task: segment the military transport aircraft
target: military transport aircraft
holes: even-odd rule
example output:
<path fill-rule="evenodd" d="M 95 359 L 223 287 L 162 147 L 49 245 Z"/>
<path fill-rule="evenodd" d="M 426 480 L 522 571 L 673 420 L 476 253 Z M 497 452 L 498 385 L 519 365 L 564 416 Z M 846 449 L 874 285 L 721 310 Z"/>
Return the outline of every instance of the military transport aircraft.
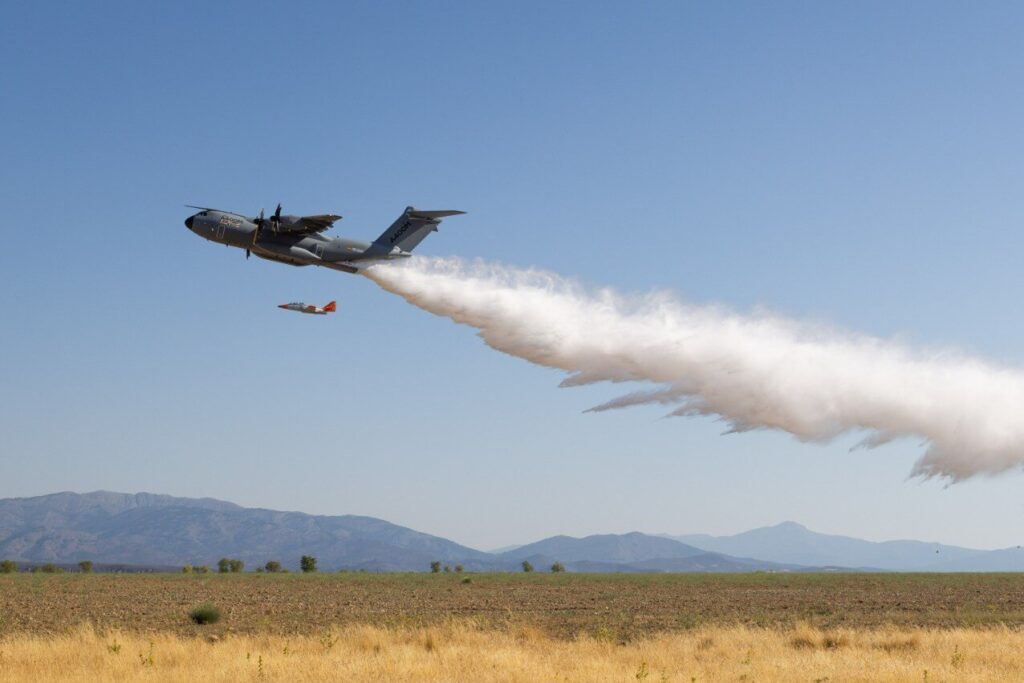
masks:
<path fill-rule="evenodd" d="M 378 262 L 409 257 L 412 251 L 430 232 L 435 231 L 443 218 L 465 213 L 453 210 L 422 211 L 408 206 L 401 216 L 372 243 L 322 235 L 342 216 L 331 214 L 307 216 L 282 215 L 279 203 L 274 214 L 266 219 L 262 209 L 257 217 L 250 218 L 236 213 L 209 208 L 189 206 L 201 210 L 184 221 L 191 231 L 208 240 L 244 249 L 247 259 L 251 253 L 265 259 L 297 266 L 316 265 L 354 273 Z"/>
<path fill-rule="evenodd" d="M 278 305 L 278 308 L 302 313 L 320 315 L 325 315 L 336 311 L 336 301 L 331 301 L 322 308 L 299 302 Z"/>

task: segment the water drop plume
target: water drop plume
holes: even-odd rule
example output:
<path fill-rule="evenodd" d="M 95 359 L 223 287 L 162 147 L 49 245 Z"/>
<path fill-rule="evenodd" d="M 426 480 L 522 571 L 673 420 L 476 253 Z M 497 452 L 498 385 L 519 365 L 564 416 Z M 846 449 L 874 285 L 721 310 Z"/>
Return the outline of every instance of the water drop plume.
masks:
<path fill-rule="evenodd" d="M 645 404 L 668 406 L 669 415 L 719 415 L 736 432 L 762 428 L 783 430 L 802 440 L 825 442 L 849 431 L 863 434 L 862 447 L 873 448 L 902 437 L 916 437 L 924 442 L 924 451 L 911 474 L 959 481 L 976 475 L 1001 473 L 1024 464 L 1024 371 L 990 364 L 950 350 L 914 350 L 901 344 L 763 313 L 740 314 L 721 307 L 689 304 L 667 291 L 629 297 L 605 288 L 590 289 L 554 273 L 458 259 L 417 257 L 403 263 L 374 266 L 363 273 L 386 290 L 427 311 L 476 328 L 480 337 L 493 349 L 568 373 L 561 386 L 575 386 L 598 382 L 644 382 L 653 386 L 626 394 L 590 409 L 597 412 Z"/>

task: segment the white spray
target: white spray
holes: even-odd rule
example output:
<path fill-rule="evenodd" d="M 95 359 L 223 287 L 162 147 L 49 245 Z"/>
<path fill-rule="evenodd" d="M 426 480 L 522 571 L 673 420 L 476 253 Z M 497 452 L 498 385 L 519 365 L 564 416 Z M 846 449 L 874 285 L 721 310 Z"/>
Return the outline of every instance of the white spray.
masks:
<path fill-rule="evenodd" d="M 927 450 L 914 466 L 913 475 L 944 476 L 956 482 L 974 475 L 999 473 L 1024 464 L 1024 371 L 1002 368 L 949 351 L 916 352 L 894 343 L 763 314 L 741 315 L 716 307 L 687 305 L 666 292 L 628 298 L 607 289 L 591 291 L 555 274 L 478 262 L 418 257 L 402 264 L 374 266 L 364 273 L 379 286 L 428 311 L 477 328 L 482 339 L 494 349 L 570 373 L 562 387 L 598 382 L 650 382 L 658 388 L 629 394 L 591 409 L 597 411 L 651 403 L 673 406 L 671 415 L 720 415 L 737 431 L 765 428 L 782 429 L 804 441 L 827 441 L 849 430 L 865 431 L 863 446 L 874 447 L 903 436 L 923 438 Z"/>

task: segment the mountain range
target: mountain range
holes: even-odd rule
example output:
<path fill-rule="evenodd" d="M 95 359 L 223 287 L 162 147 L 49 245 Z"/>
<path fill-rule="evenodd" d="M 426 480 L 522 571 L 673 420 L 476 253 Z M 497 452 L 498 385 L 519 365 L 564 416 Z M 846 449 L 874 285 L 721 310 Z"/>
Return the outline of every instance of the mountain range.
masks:
<path fill-rule="evenodd" d="M 729 536 L 712 536 L 704 534 L 679 535 L 666 537 L 710 551 L 752 557 L 767 561 L 790 563 L 801 565 L 829 565 L 890 571 L 948 572 L 953 571 L 1024 571 L 1024 550 L 1019 546 L 998 550 L 982 550 L 914 540 L 898 540 L 875 542 L 844 536 L 817 533 L 795 522 L 785 522 L 774 526 L 760 528 Z"/>
<path fill-rule="evenodd" d="M 817 533 L 791 522 L 724 537 L 701 535 L 673 536 L 638 533 L 596 535 L 583 538 L 556 536 L 491 554 L 371 517 L 350 515 L 326 516 L 243 507 L 211 498 L 195 499 L 145 493 L 130 494 L 101 491 L 83 494 L 66 492 L 36 497 L 0 499 L 0 558 L 29 563 L 71 564 L 85 559 L 100 565 L 127 565 L 164 568 L 189 564 L 215 564 L 220 557 L 240 558 L 252 569 L 274 559 L 293 569 L 302 555 L 314 555 L 322 570 L 426 571 L 434 560 L 452 566 L 460 564 L 469 571 L 517 571 L 526 560 L 542 571 L 557 561 L 573 572 L 712 572 L 862 570 L 915 571 L 1024 571 L 1024 552 L 1020 548 L 986 551 L 915 541 L 872 542 Z"/>

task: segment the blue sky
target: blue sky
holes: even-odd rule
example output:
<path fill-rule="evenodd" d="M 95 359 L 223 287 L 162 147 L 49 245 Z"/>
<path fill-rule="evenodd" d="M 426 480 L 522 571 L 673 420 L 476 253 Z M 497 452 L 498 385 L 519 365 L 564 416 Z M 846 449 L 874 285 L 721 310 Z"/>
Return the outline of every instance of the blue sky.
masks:
<path fill-rule="evenodd" d="M 5 224 L 0 269 L 4 314 L 0 341 L 0 497 L 104 489 L 218 497 L 249 505 L 323 513 L 366 513 L 486 549 L 550 535 L 629 531 L 728 533 L 792 518 L 818 530 L 880 539 L 910 537 L 984 547 L 1018 545 L 1024 508 L 1020 473 L 954 485 L 905 479 L 921 445 L 904 440 L 873 451 L 848 452 L 857 434 L 823 447 L 767 432 L 722 436 L 723 424 L 710 419 L 662 419 L 658 409 L 582 414 L 617 391 L 607 386 L 558 390 L 559 374 L 489 350 L 467 329 L 417 310 L 359 277 L 263 262 L 200 240 L 183 227 L 187 202 L 253 213 L 283 201 L 287 212 L 344 214 L 336 232 L 372 239 L 407 205 L 467 210 L 421 246 L 423 252 L 540 267 L 627 292 L 671 289 L 690 301 L 772 311 L 927 347 L 952 347 L 1013 367 L 1024 366 L 1024 326 L 1020 322 L 1024 83 L 1024 9 L 1013 3 L 297 3 L 53 4 L 12 2 L 0 20 L 0 188 Z M 284 314 L 276 303 L 338 299 L 339 314 L 322 319 Z"/>

